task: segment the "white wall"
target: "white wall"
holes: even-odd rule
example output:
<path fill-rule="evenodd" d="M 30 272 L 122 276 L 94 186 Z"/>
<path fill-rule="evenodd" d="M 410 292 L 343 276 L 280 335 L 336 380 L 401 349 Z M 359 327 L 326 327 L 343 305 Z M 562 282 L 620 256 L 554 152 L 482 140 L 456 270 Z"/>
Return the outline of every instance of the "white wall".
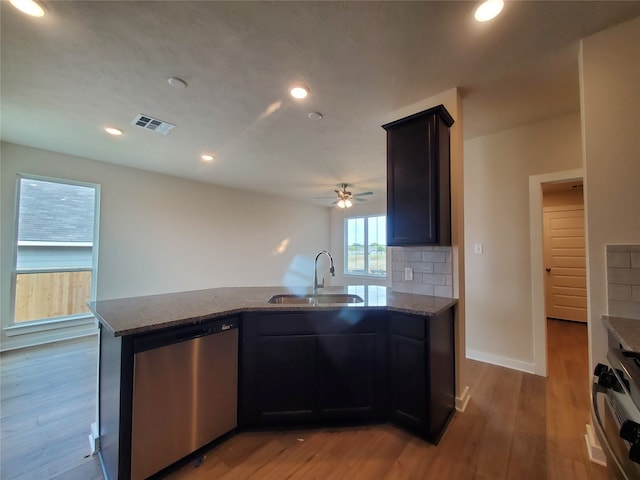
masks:
<path fill-rule="evenodd" d="M 1 143 L 1 280 L 1 296 L 3 324 L 8 321 L 13 257 L 15 194 L 16 174 L 20 172 L 101 184 L 101 205 L 98 276 L 98 299 L 105 299 L 225 286 L 311 285 L 313 272 L 312 258 L 318 250 L 326 248 L 330 241 L 330 210 L 277 197 L 247 192 L 7 143 Z M 3 331 L 2 348 L 9 348 L 14 343 L 24 339 L 8 338 Z"/>
<path fill-rule="evenodd" d="M 607 280 L 605 244 L 640 244 L 640 48 L 640 17 L 592 36 L 582 40 L 580 66 L 581 94 L 584 147 L 585 191 L 585 211 L 587 227 L 587 248 L 590 360 L 592 366 L 605 359 L 606 347 L 606 332 L 600 320 L 600 316 L 607 313 Z"/>
<path fill-rule="evenodd" d="M 466 141 L 464 145 L 465 194 L 466 300 L 467 356 L 473 358 L 531 372 L 535 371 L 534 360 L 529 227 L 529 176 L 581 167 L 581 135 L 579 114 L 575 113 L 485 136 Z M 483 254 L 474 254 L 475 243 L 482 243 Z"/>

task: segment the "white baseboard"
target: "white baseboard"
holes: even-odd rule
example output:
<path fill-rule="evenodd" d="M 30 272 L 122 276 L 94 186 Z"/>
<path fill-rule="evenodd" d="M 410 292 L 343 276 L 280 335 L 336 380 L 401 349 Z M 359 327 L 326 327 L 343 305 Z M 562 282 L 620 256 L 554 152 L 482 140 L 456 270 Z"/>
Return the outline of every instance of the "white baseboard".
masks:
<path fill-rule="evenodd" d="M 592 462 L 606 467 L 607 463 L 606 457 L 596 435 L 592 425 L 586 423 L 586 429 L 585 440 L 588 454 L 589 458 Z"/>
<path fill-rule="evenodd" d="M 475 350 L 467 349 L 466 352 L 466 357 L 470 359 L 492 364 L 528 373 L 535 374 L 535 364 L 497 355 L 492 354 Z"/>
<path fill-rule="evenodd" d="M 88 437 L 90 446 L 91 455 L 97 454 L 100 449 L 100 441 L 97 423 L 91 423 L 91 432 Z"/>
<path fill-rule="evenodd" d="M 471 397 L 469 393 L 469 387 L 465 386 L 464 390 L 460 396 L 456 396 L 455 401 L 455 406 L 456 410 L 460 412 L 464 412 Z"/>

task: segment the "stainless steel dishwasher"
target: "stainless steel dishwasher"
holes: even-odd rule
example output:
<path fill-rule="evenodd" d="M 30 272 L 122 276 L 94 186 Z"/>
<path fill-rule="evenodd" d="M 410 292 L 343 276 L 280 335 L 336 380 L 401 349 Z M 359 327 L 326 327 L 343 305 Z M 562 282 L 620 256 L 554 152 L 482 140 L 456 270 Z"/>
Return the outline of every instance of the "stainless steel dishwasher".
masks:
<path fill-rule="evenodd" d="M 134 365 L 132 423 L 131 480 L 143 480 L 235 428 L 237 423 L 238 325 L 238 319 L 234 318 L 221 320 L 142 335 L 134 341 Z"/>

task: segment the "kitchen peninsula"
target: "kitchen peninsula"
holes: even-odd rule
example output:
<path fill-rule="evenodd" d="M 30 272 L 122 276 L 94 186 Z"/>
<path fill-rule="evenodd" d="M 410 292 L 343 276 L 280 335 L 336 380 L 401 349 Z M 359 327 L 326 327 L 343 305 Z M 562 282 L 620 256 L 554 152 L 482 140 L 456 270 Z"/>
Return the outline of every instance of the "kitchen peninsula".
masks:
<path fill-rule="evenodd" d="M 310 289 L 278 287 L 231 287 L 93 302 L 90 306 L 100 324 L 99 421 L 101 447 L 100 456 L 105 476 L 109 479 L 142 479 L 206 445 L 227 431 L 288 426 L 312 426 L 389 421 L 437 444 L 454 412 L 454 314 L 456 299 L 401 293 L 379 286 L 324 287 L 315 297 Z M 219 433 L 205 435 L 197 444 L 176 446 L 181 453 L 171 455 L 140 448 L 147 436 L 160 451 L 176 436 L 162 428 L 184 429 L 209 422 L 217 425 Z M 144 377 L 151 369 L 161 373 L 177 369 L 168 384 L 180 401 L 193 392 L 212 391 L 210 397 L 188 400 L 184 409 L 169 401 L 166 393 L 144 396 Z M 154 356 L 170 343 L 184 349 L 191 342 L 196 346 L 179 354 L 187 360 Z M 135 433 L 141 417 L 152 413 L 161 421 L 147 422 L 147 431 Z M 223 389 L 199 385 L 205 376 L 228 382 Z M 139 460 L 141 450 L 147 458 L 166 457 L 155 461 L 155 466 L 142 465 L 152 460 Z M 217 340 L 216 346 L 197 343 L 209 338 Z M 209 412 L 218 412 L 216 418 L 207 419 Z M 156 380 L 146 384 L 157 386 Z"/>

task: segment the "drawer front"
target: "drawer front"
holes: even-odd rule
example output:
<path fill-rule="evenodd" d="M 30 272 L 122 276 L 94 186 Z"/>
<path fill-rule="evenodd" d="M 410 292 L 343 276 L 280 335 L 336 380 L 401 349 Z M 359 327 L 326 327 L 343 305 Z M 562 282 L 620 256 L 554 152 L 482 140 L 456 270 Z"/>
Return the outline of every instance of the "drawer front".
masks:
<path fill-rule="evenodd" d="M 328 334 L 373 333 L 379 331 L 384 321 L 384 312 L 367 312 L 363 309 L 356 309 L 346 308 L 339 310 L 291 313 L 287 312 L 261 313 L 257 314 L 246 314 L 244 320 L 244 328 L 258 336 L 299 335 L 321 335 Z"/>
<path fill-rule="evenodd" d="M 258 336 L 287 335 L 308 335 L 317 333 L 311 316 L 305 313 L 289 313 L 276 312 L 272 313 L 263 313 L 246 316 L 245 323 L 249 322 L 253 323 L 252 327 Z"/>
<path fill-rule="evenodd" d="M 389 318 L 389 333 L 419 340 L 425 340 L 425 325 L 428 317 L 397 313 L 390 313 Z"/>

